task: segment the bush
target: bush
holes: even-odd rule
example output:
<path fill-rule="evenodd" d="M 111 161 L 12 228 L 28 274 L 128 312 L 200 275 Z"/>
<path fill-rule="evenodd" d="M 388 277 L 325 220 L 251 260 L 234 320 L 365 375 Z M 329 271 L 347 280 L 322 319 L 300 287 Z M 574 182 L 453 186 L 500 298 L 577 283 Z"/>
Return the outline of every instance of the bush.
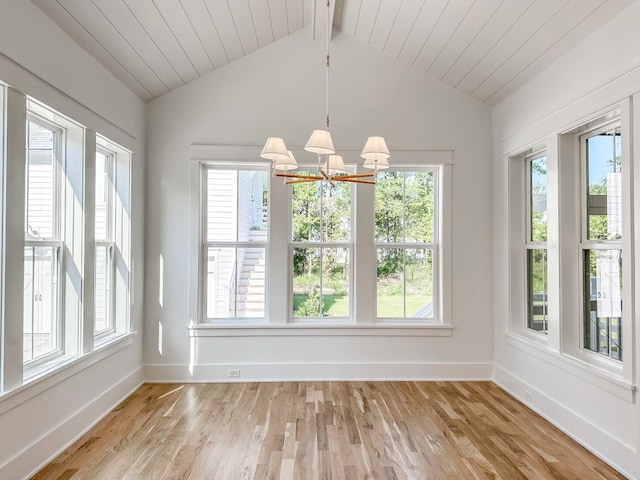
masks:
<path fill-rule="evenodd" d="M 296 313 L 297 316 L 308 317 L 319 317 L 321 313 L 321 302 L 319 289 L 315 286 L 309 293 L 307 299 L 300 304 Z"/>

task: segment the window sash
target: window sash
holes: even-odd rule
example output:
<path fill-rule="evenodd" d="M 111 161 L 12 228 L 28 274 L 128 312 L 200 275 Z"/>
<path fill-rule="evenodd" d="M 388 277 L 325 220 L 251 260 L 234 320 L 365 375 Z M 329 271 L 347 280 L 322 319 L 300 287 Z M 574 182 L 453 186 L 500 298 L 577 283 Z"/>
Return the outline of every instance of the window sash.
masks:
<path fill-rule="evenodd" d="M 545 252 L 544 271 L 544 278 L 548 277 L 548 260 L 547 241 L 533 240 L 533 203 L 534 199 L 532 170 L 534 162 L 547 156 L 546 150 L 540 149 L 524 157 L 525 173 L 525 186 L 524 191 L 525 199 L 524 246 L 523 251 L 525 280 L 524 285 L 524 313 L 524 324 L 527 330 L 544 335 L 548 335 L 548 283 L 546 283 L 541 305 L 537 305 L 534 291 L 533 252 L 538 250 Z M 548 195 L 548 188 L 545 188 L 545 195 Z M 542 316 L 542 320 L 534 318 Z"/>
<path fill-rule="evenodd" d="M 115 332 L 115 326 L 114 318 L 115 306 L 115 242 L 99 241 L 95 245 L 95 269 L 94 274 L 95 278 L 94 283 L 95 294 L 94 317 L 94 336 L 99 337 Z M 104 279 L 102 283 L 104 284 L 104 328 L 98 328 L 99 321 L 98 288 L 99 283 L 98 272 L 98 249 L 105 248 L 106 260 L 104 267 Z"/>
<path fill-rule="evenodd" d="M 625 294 L 622 286 L 620 291 L 621 313 L 620 317 L 596 317 L 596 324 L 592 326 L 593 302 L 591 288 L 591 275 L 587 273 L 587 264 L 586 255 L 591 251 L 615 250 L 624 256 L 623 243 L 623 238 L 610 239 L 590 238 L 589 207 L 590 168 L 588 154 L 588 140 L 608 132 L 621 130 L 621 124 L 619 119 L 599 126 L 586 132 L 579 137 L 580 151 L 580 188 L 581 192 L 580 197 L 581 222 L 580 235 L 581 241 L 578 247 L 580 254 L 580 270 L 582 278 L 581 299 L 580 345 L 583 352 L 621 364 L 623 360 L 623 353 L 621 349 L 623 331 L 624 303 Z M 602 351 L 600 339 L 601 335 L 601 318 L 606 318 L 607 338 L 607 351 Z M 612 338 L 611 325 L 613 319 L 617 319 L 617 332 L 618 342 L 617 355 L 611 347 Z M 612 134 L 615 150 L 615 138 L 622 133 Z M 620 151 L 621 161 L 625 158 L 621 150 Z M 595 339 L 596 348 L 591 348 Z M 625 185 L 625 181 L 621 181 L 621 188 Z M 629 236 L 624 230 L 622 236 Z M 589 333 L 595 333 L 594 339 Z M 621 169 L 626 168 L 622 162 Z M 622 265 L 619 274 L 622 275 Z M 622 204 L 623 210 L 626 205 Z"/>
<path fill-rule="evenodd" d="M 342 242 L 291 242 L 289 248 L 289 257 L 290 262 L 289 275 L 289 303 L 288 314 L 290 323 L 299 323 L 311 320 L 339 320 L 348 320 L 353 318 L 354 298 L 354 288 L 353 275 L 354 267 L 352 243 Z M 318 291 L 320 304 L 319 309 L 319 315 L 296 315 L 295 302 L 295 277 L 293 257 L 296 249 L 308 249 L 318 250 L 320 259 L 320 268 L 318 278 Z M 325 250 L 335 250 L 347 250 L 348 265 L 346 271 L 348 278 L 347 285 L 348 307 L 348 311 L 347 315 L 323 315 L 324 311 L 324 297 L 329 296 L 329 293 L 325 293 L 325 288 L 323 270 L 323 255 Z"/>
<path fill-rule="evenodd" d="M 439 280 L 440 276 L 440 247 L 436 244 L 393 244 L 389 243 L 376 245 L 376 257 L 380 249 L 395 250 L 399 250 L 403 252 L 402 287 L 403 316 L 399 316 L 395 315 L 381 316 L 379 310 L 378 305 L 380 298 L 379 290 L 380 284 L 378 276 L 376 276 L 376 319 L 383 322 L 406 321 L 411 319 L 424 320 L 431 322 L 440 320 L 439 315 L 440 311 L 440 284 Z M 427 316 L 414 316 L 408 314 L 407 300 L 408 296 L 406 269 L 406 250 L 423 250 L 430 253 L 431 257 L 431 280 L 430 284 L 431 292 L 431 297 L 430 310 L 427 304 L 417 311 L 424 310 L 432 313 Z"/>
<path fill-rule="evenodd" d="M 52 293 L 50 301 L 54 303 L 51 309 L 51 315 L 53 315 L 52 326 L 50 334 L 55 336 L 55 340 L 53 344 L 53 348 L 41 355 L 34 356 L 34 321 L 36 296 L 32 286 L 31 297 L 31 316 L 30 320 L 31 328 L 31 357 L 28 361 L 23 359 L 23 365 L 29 368 L 37 366 L 63 354 L 64 323 L 62 320 L 62 288 L 61 284 L 63 259 L 62 260 L 63 248 L 62 242 L 56 241 L 39 240 L 37 241 L 25 241 L 25 254 L 27 249 L 32 249 L 32 260 L 31 283 L 33 285 L 35 279 L 36 257 L 35 252 L 36 248 L 51 248 L 53 259 L 52 265 L 56 269 L 52 276 Z M 27 335 L 23 330 L 23 337 Z M 42 301 L 41 297 L 38 301 Z"/>
<path fill-rule="evenodd" d="M 437 244 L 440 243 L 441 233 L 440 234 L 441 218 L 441 198 L 440 185 L 441 167 L 405 167 L 399 166 L 383 170 L 379 173 L 431 173 L 433 176 L 433 212 L 432 237 L 431 241 L 421 241 L 407 242 L 406 239 L 405 217 L 402 218 L 403 221 L 402 234 L 403 241 L 399 242 L 385 241 L 378 240 L 375 236 L 375 204 L 374 207 L 374 244 L 379 245 L 383 244 L 388 245 L 392 244 L 407 245 Z M 405 195 L 405 189 L 403 184 L 403 199 Z M 378 179 L 379 184 L 382 180 Z"/>
<path fill-rule="evenodd" d="M 610 243 L 614 244 L 622 242 L 622 238 L 609 240 L 607 239 L 589 239 L 589 165 L 587 148 L 589 139 L 610 131 L 621 129 L 620 120 L 615 121 L 602 125 L 585 133 L 579 137 L 580 149 L 580 169 L 581 175 L 580 188 L 581 192 L 580 196 L 581 220 L 581 239 L 582 243 L 598 244 L 601 243 Z M 621 159 L 625 158 L 621 151 Z M 622 135 L 620 134 L 611 136 L 614 137 Z M 626 166 L 622 164 L 623 169 Z M 623 181 L 620 186 L 624 185 Z"/>
<path fill-rule="evenodd" d="M 105 215 L 106 221 L 104 238 L 98 239 L 95 244 L 102 242 L 113 242 L 113 238 L 115 229 L 115 209 L 114 205 L 115 199 L 115 163 L 116 153 L 101 146 L 96 146 L 96 152 L 104 156 L 105 166 L 105 172 L 101 172 L 107 177 L 104 186 L 105 192 L 105 197 L 104 201 L 106 210 Z M 97 198 L 96 200 L 96 211 L 97 209 Z M 96 176 L 99 174 L 96 170 Z M 98 238 L 97 231 L 96 238 Z"/>
<path fill-rule="evenodd" d="M 26 182 L 25 195 L 26 199 L 25 204 L 25 239 L 35 239 L 58 240 L 61 238 L 62 228 L 60 214 L 62 207 L 62 195 L 61 176 L 63 172 L 63 158 L 62 154 L 65 141 L 65 132 L 63 128 L 55 124 L 34 113 L 29 111 L 27 114 L 27 156 Z M 30 207 L 29 202 L 29 156 L 31 149 L 29 143 L 30 122 L 51 131 L 53 135 L 52 144 L 52 184 L 52 196 L 53 200 L 52 211 L 52 235 L 49 237 L 36 237 L 29 234 L 28 222 L 29 218 L 28 212 Z"/>

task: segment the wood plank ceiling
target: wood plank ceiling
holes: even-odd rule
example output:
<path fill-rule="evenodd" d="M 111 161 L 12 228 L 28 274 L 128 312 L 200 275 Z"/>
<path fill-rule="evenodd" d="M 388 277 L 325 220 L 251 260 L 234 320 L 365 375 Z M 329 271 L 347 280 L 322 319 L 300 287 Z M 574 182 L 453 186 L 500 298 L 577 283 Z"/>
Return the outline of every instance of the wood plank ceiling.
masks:
<path fill-rule="evenodd" d="M 494 105 L 534 76 L 554 60 L 630 4 L 633 0 L 338 0 L 335 6 L 334 27 L 380 51 L 489 105 Z M 145 101 L 149 101 L 299 30 L 318 19 L 317 28 L 323 28 L 326 16 L 314 15 L 315 3 L 324 4 L 324 0 L 31 0 L 111 72 Z"/>

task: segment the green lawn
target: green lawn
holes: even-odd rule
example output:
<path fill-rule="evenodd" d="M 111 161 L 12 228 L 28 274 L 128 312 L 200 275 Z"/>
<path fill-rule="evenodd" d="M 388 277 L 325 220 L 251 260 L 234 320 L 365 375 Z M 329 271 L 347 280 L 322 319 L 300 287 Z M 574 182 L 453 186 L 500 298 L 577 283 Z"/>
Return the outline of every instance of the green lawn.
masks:
<path fill-rule="evenodd" d="M 378 297 L 378 303 L 377 307 L 378 313 L 378 317 L 385 318 L 397 318 L 403 316 L 403 295 L 385 295 Z M 349 298 L 345 295 L 325 295 L 323 298 L 324 316 L 333 317 L 345 317 L 349 315 Z M 430 297 L 423 295 L 408 295 L 406 299 L 408 317 L 432 301 Z M 299 305 L 309 298 L 307 294 L 294 294 L 294 312 L 298 310 Z"/>
<path fill-rule="evenodd" d="M 378 296 L 377 307 L 377 316 L 381 318 L 394 318 L 403 317 L 403 295 L 382 295 Z M 424 295 L 406 295 L 407 318 L 431 302 L 431 297 Z"/>

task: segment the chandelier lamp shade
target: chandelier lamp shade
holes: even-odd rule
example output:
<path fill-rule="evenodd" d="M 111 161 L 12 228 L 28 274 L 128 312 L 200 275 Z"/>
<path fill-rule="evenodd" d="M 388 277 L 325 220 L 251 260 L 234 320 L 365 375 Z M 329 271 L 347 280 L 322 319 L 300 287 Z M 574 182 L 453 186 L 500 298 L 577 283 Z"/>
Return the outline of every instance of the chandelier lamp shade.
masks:
<path fill-rule="evenodd" d="M 329 49 L 331 30 L 330 0 L 327 1 L 326 64 L 326 87 L 325 91 L 326 109 L 326 128 L 313 130 L 303 150 L 317 155 L 317 173 L 304 174 L 292 172 L 299 167 L 293 154 L 287 147 L 282 137 L 268 137 L 259 157 L 272 161 L 272 168 L 275 176 L 284 177 L 286 184 L 290 184 L 319 181 L 326 181 L 333 185 L 338 181 L 343 182 L 375 184 L 377 171 L 389 168 L 390 153 L 384 138 L 380 136 L 370 136 L 366 142 L 360 156 L 364 159 L 363 167 L 374 172 L 357 174 L 347 174 L 342 155 L 337 155 L 329 128 L 330 123 L 329 108 L 329 79 L 330 57 Z"/>

